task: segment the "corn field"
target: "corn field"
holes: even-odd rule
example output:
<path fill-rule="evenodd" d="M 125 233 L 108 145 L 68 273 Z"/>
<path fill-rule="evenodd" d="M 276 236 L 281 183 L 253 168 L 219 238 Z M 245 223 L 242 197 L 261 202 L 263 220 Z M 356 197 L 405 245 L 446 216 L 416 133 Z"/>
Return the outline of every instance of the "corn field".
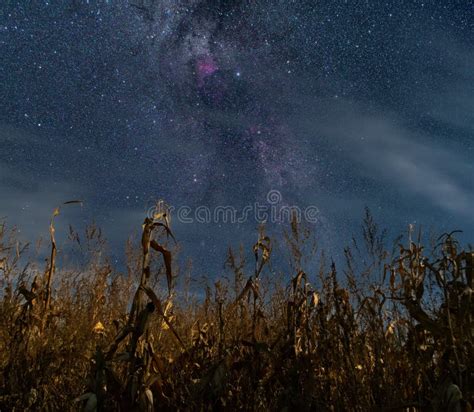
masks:
<path fill-rule="evenodd" d="M 140 244 L 128 244 L 126 273 L 120 273 L 104 255 L 105 240 L 100 230 L 92 225 L 81 235 L 70 228 L 69 239 L 85 252 L 81 264 L 60 264 L 61 246 L 55 238 L 55 219 L 64 218 L 62 207 L 54 210 L 51 221 L 48 259 L 44 268 L 28 256 L 30 245 L 19 243 L 15 229 L 0 222 L 0 410 L 83 411 L 204 411 L 219 410 L 338 411 L 470 411 L 474 393 L 474 300 L 472 296 L 474 265 L 473 248 L 459 244 L 456 232 L 425 240 L 413 227 L 387 249 L 385 235 L 367 212 L 360 241 L 353 240 L 344 252 L 345 262 L 340 268 L 320 251 L 310 230 L 293 220 L 279 240 L 287 246 L 291 270 L 280 272 L 272 263 L 275 241 L 262 230 L 238 251 L 230 249 L 225 263 L 229 277 L 210 278 L 198 293 L 190 289 L 185 268 L 178 267 L 175 257 L 176 242 L 166 212 L 144 219 Z"/>

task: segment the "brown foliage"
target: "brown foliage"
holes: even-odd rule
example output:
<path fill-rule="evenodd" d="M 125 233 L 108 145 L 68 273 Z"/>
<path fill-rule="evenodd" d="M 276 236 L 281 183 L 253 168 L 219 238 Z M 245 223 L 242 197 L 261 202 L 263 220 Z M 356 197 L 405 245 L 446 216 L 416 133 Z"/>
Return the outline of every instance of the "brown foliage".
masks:
<path fill-rule="evenodd" d="M 316 249 L 308 231 L 294 221 L 284 237 L 290 252 L 292 273 L 279 274 L 270 265 L 272 258 L 272 240 L 261 231 L 251 251 L 255 256 L 255 268 L 248 275 L 244 249 L 237 257 L 231 249 L 226 263 L 234 275 L 232 282 L 223 278 L 206 287 L 205 298 L 191 298 L 174 285 L 177 268 L 172 260 L 173 252 L 162 235 L 172 236 L 166 213 L 145 219 L 140 250 L 128 248 L 129 275 L 119 274 L 101 254 L 101 232 L 92 226 L 85 233 L 91 259 L 75 271 L 56 267 L 57 246 L 51 221 L 51 254 L 43 276 L 32 262 L 26 264 L 27 245 L 21 245 L 3 223 L 0 227 L 0 358 L 2 373 L 0 380 L 0 410 L 141 410 L 381 410 L 462 410 L 473 396 L 474 380 L 474 302 L 472 297 L 474 252 L 459 245 L 453 233 L 443 235 L 427 253 L 419 235 L 414 242 L 412 229 L 405 244 L 398 244 L 395 252 L 386 251 L 383 235 L 367 213 L 363 234 L 364 252 L 356 241 L 344 252 L 347 260 L 344 276 L 339 276 L 335 264 L 326 265 L 324 255 L 319 255 L 317 270 L 314 258 Z M 80 244 L 79 235 L 70 229 L 70 239 Z M 161 274 L 166 278 L 166 287 L 158 287 Z"/>

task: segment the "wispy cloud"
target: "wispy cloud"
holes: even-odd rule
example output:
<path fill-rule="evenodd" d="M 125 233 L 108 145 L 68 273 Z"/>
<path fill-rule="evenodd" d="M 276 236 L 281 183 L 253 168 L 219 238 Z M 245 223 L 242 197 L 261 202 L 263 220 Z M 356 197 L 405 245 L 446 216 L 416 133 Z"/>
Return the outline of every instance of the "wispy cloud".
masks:
<path fill-rule="evenodd" d="M 441 146 L 428 136 L 409 130 L 401 121 L 387 115 L 368 115 L 361 111 L 352 109 L 343 112 L 339 111 L 337 119 L 333 118 L 320 129 L 333 140 L 335 144 L 344 146 L 343 156 L 354 165 L 359 173 L 369 176 L 375 176 L 385 182 L 393 191 L 402 193 L 408 191 L 413 195 L 420 196 L 428 202 L 449 212 L 472 218 L 470 205 L 474 202 L 474 184 L 471 178 L 473 173 L 471 161 L 458 148 L 445 145 Z"/>

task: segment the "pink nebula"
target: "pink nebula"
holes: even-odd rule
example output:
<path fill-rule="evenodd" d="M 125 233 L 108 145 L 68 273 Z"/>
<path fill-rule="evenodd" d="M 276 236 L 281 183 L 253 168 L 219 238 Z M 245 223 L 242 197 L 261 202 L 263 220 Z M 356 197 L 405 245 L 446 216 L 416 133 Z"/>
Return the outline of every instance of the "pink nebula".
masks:
<path fill-rule="evenodd" d="M 213 74 L 219 69 L 217 65 L 212 56 L 206 55 L 198 57 L 196 64 L 196 74 L 198 87 L 203 87 L 205 78 Z"/>

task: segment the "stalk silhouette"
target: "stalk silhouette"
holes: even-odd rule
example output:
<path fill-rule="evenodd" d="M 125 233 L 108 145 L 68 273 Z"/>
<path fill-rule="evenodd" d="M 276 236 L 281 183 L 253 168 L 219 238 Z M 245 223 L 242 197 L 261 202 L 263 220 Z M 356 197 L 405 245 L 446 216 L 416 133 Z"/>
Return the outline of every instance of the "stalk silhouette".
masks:
<path fill-rule="evenodd" d="M 88 227 L 84 236 L 70 229 L 69 240 L 88 256 L 81 267 L 58 266 L 57 256 L 63 252 L 55 237 L 54 219 L 60 212 L 56 208 L 50 226 L 50 255 L 46 271 L 40 272 L 32 257 L 28 263 L 28 245 L 22 245 L 5 223 L 0 225 L 0 340 L 2 373 L 0 383 L 0 410 L 8 410 L 206 410 L 409 410 L 467 410 L 474 394 L 474 301 L 472 297 L 474 251 L 458 243 L 455 232 L 442 235 L 429 247 L 411 227 L 405 241 L 398 237 L 392 250 L 387 249 L 385 237 L 367 211 L 361 241 L 354 240 L 345 251 L 346 263 L 342 272 L 321 253 L 310 231 L 293 220 L 282 238 L 289 248 L 291 271 L 280 271 L 272 265 L 274 240 L 260 231 L 254 245 L 247 250 L 256 264 L 248 265 L 244 246 L 238 255 L 229 249 L 226 265 L 232 276 L 207 281 L 204 297 L 198 298 L 187 292 L 186 276 L 174 261 L 175 249 L 167 212 L 144 219 L 140 244 L 127 246 L 127 275 L 117 272 L 103 254 L 104 240 L 98 227 Z"/>

